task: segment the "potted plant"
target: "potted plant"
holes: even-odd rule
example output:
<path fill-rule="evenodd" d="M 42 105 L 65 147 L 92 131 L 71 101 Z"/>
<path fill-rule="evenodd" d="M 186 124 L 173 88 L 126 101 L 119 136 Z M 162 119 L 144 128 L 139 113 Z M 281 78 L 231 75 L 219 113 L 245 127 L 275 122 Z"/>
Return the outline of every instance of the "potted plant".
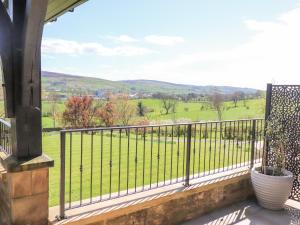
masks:
<path fill-rule="evenodd" d="M 266 122 L 266 140 L 269 145 L 269 150 L 270 154 L 268 166 L 266 166 L 266 159 L 268 155 L 264 154 L 263 162 L 261 167 L 254 167 L 251 171 L 251 178 L 253 186 L 258 202 L 262 207 L 273 210 L 279 210 L 283 208 L 286 201 L 290 195 L 292 189 L 293 181 L 293 174 L 289 171 L 285 169 L 286 155 L 287 145 L 289 140 L 284 128 L 285 122 L 277 118 L 269 118 Z"/>

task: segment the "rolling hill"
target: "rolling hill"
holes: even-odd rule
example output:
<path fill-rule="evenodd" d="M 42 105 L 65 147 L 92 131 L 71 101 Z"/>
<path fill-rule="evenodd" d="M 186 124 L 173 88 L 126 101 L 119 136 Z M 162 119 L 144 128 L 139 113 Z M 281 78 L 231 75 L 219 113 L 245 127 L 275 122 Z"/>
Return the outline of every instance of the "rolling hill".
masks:
<path fill-rule="evenodd" d="M 173 94 L 186 94 L 190 93 L 205 94 L 211 93 L 216 87 L 218 91 L 224 94 L 229 94 L 233 93 L 237 91 L 241 91 L 247 94 L 251 94 L 256 93 L 257 89 L 226 86 L 204 86 L 190 85 L 178 84 L 154 80 L 134 80 L 112 81 L 98 78 L 73 75 L 58 73 L 43 71 L 42 74 L 42 89 L 47 92 L 56 92 L 67 95 L 76 94 L 90 94 L 110 92 L 117 92 L 140 93 L 153 93 L 157 92 Z"/>

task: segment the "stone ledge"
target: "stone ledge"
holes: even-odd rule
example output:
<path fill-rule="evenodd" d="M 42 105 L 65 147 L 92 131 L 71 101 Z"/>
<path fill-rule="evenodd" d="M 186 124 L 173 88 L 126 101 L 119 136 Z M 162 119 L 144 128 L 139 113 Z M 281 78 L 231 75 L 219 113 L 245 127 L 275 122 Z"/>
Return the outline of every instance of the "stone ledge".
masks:
<path fill-rule="evenodd" d="M 17 159 L 16 157 L 7 155 L 3 152 L 0 152 L 0 164 L 1 162 L 3 168 L 8 172 L 17 172 L 26 171 L 43 168 L 48 167 L 53 167 L 54 165 L 54 160 L 45 154 L 42 155 L 34 158 L 28 159 Z"/>
<path fill-rule="evenodd" d="M 56 224 L 80 225 L 78 224 L 112 224 L 116 225 L 123 224 L 149 225 L 164 224 L 177 224 L 186 220 L 190 219 L 218 208 L 247 198 L 253 195 L 252 188 L 250 182 L 249 168 L 243 168 L 225 172 L 204 177 L 198 180 L 192 180 L 190 187 L 183 187 L 182 184 L 176 184 L 124 197 L 119 199 L 115 199 L 88 206 L 67 211 L 68 219 L 54 222 Z M 55 207 L 50 209 L 50 220 L 56 215 L 59 208 Z"/>

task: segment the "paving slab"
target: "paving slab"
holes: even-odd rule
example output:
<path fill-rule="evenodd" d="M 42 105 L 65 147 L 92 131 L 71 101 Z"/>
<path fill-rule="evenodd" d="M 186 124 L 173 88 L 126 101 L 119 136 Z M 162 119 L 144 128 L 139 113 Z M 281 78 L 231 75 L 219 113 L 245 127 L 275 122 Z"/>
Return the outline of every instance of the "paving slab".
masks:
<path fill-rule="evenodd" d="M 265 209 L 260 206 L 254 201 L 247 201 L 236 204 L 213 212 L 206 215 L 190 221 L 184 223 L 181 225 L 300 225 L 300 203 L 293 201 L 289 200 L 286 205 L 284 210 L 277 211 L 273 211 Z"/>

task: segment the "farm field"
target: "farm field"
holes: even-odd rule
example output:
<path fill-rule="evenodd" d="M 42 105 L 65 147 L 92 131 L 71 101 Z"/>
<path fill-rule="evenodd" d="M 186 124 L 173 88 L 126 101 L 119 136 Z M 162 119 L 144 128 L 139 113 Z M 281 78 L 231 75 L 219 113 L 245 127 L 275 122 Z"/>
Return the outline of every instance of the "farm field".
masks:
<path fill-rule="evenodd" d="M 70 158 L 69 137 L 67 137 L 66 156 L 66 200 L 76 201 L 110 193 L 133 188 L 152 183 L 154 187 L 161 181 L 170 182 L 170 180 L 178 178 L 181 183 L 185 173 L 185 152 L 186 144 L 183 140 L 179 141 L 168 138 L 159 142 L 155 137 L 151 148 L 150 136 L 147 135 L 144 143 L 140 135 L 137 140 L 134 135 L 130 137 L 129 159 L 127 158 L 128 150 L 128 138 L 124 133 L 119 138 L 115 135 L 110 139 L 109 135 L 104 135 L 102 143 L 99 134 L 95 135 L 92 145 L 90 135 L 84 133 L 83 138 L 82 178 L 80 173 L 81 137 L 78 133 L 72 136 L 72 169 L 70 170 Z M 195 146 L 191 156 L 191 174 L 196 174 L 213 169 L 224 167 L 249 160 L 249 143 L 241 141 L 235 140 L 220 141 L 218 137 L 211 136 L 207 138 L 207 144 L 203 145 L 204 137 L 195 142 Z M 183 102 L 181 101 L 177 103 L 176 112 L 165 115 L 161 113 L 161 104 L 160 100 L 154 99 L 143 99 L 141 100 L 130 100 L 135 104 L 140 101 L 151 111 L 147 113 L 146 118 L 157 123 L 165 123 L 195 121 L 212 121 L 217 120 L 217 113 L 202 103 L 196 102 Z M 50 206 L 58 205 L 59 201 L 60 157 L 60 136 L 59 132 L 43 132 L 43 151 L 55 160 L 55 167 L 50 169 Z M 240 100 L 235 108 L 233 102 L 224 102 L 223 120 L 233 120 L 251 118 L 262 118 L 264 114 L 263 110 L 264 106 L 264 99 L 255 99 L 253 100 L 247 100 L 246 104 Z M 42 120 L 44 128 L 49 127 L 53 127 L 53 122 L 50 117 L 44 116 Z M 51 103 L 43 101 L 43 114 L 50 110 Z M 61 102 L 58 105 L 59 112 L 63 112 L 65 103 Z M 101 143 L 103 144 L 102 155 L 102 162 L 101 159 Z M 111 156 L 112 166 L 110 171 L 110 158 Z M 71 190 L 69 184 L 70 180 L 72 184 Z M 102 181 L 99 177 L 102 172 Z M 160 155 L 160 159 L 158 164 L 158 155 Z M 135 119 L 141 119 L 138 115 Z M 123 146 L 120 151 L 119 145 Z M 184 139 L 181 135 L 179 139 Z M 70 178 L 70 171 L 72 171 L 72 174 Z M 112 142 L 112 148 L 109 147 Z M 152 164 L 152 170 L 149 168 Z M 79 191 L 82 186 L 82 192 Z"/>
<path fill-rule="evenodd" d="M 175 113 L 171 113 L 167 114 L 162 113 L 161 101 L 157 99 L 138 99 L 134 100 L 130 100 L 136 105 L 140 100 L 150 111 L 144 117 L 151 121 L 161 121 L 168 122 L 189 120 L 190 121 L 210 121 L 217 120 L 217 112 L 207 106 L 206 104 L 198 102 L 188 102 L 178 101 Z M 225 102 L 224 105 L 223 116 L 223 120 L 254 118 L 260 118 L 264 116 L 265 99 L 255 99 L 247 100 L 246 103 L 240 100 L 235 108 L 233 102 Z M 42 117 L 43 127 L 53 127 L 53 122 L 52 118 L 44 116 Z M 50 110 L 51 103 L 44 101 L 42 111 L 43 111 L 43 115 Z M 65 106 L 63 102 L 57 104 L 58 111 L 63 112 Z M 143 118 L 137 116 L 132 120 L 139 120 Z M 62 126 L 58 121 L 57 126 Z"/>
<path fill-rule="evenodd" d="M 161 113 L 161 104 L 160 100 L 156 99 L 143 99 L 142 101 L 146 107 L 153 108 L 154 112 L 148 114 L 150 120 L 179 120 L 183 118 L 188 119 L 192 121 L 206 121 L 217 120 L 217 112 L 209 108 L 205 108 L 205 104 L 197 102 L 186 102 L 180 101 L 177 105 L 176 112 L 165 115 Z M 245 107 L 243 101 L 238 101 L 236 109 L 232 102 L 224 102 L 223 120 L 236 119 L 241 119 L 262 117 L 264 112 L 264 99 L 256 99 L 252 100 L 248 100 Z M 140 100 L 131 100 L 136 103 Z M 201 109 L 203 105 L 204 109 Z"/>

